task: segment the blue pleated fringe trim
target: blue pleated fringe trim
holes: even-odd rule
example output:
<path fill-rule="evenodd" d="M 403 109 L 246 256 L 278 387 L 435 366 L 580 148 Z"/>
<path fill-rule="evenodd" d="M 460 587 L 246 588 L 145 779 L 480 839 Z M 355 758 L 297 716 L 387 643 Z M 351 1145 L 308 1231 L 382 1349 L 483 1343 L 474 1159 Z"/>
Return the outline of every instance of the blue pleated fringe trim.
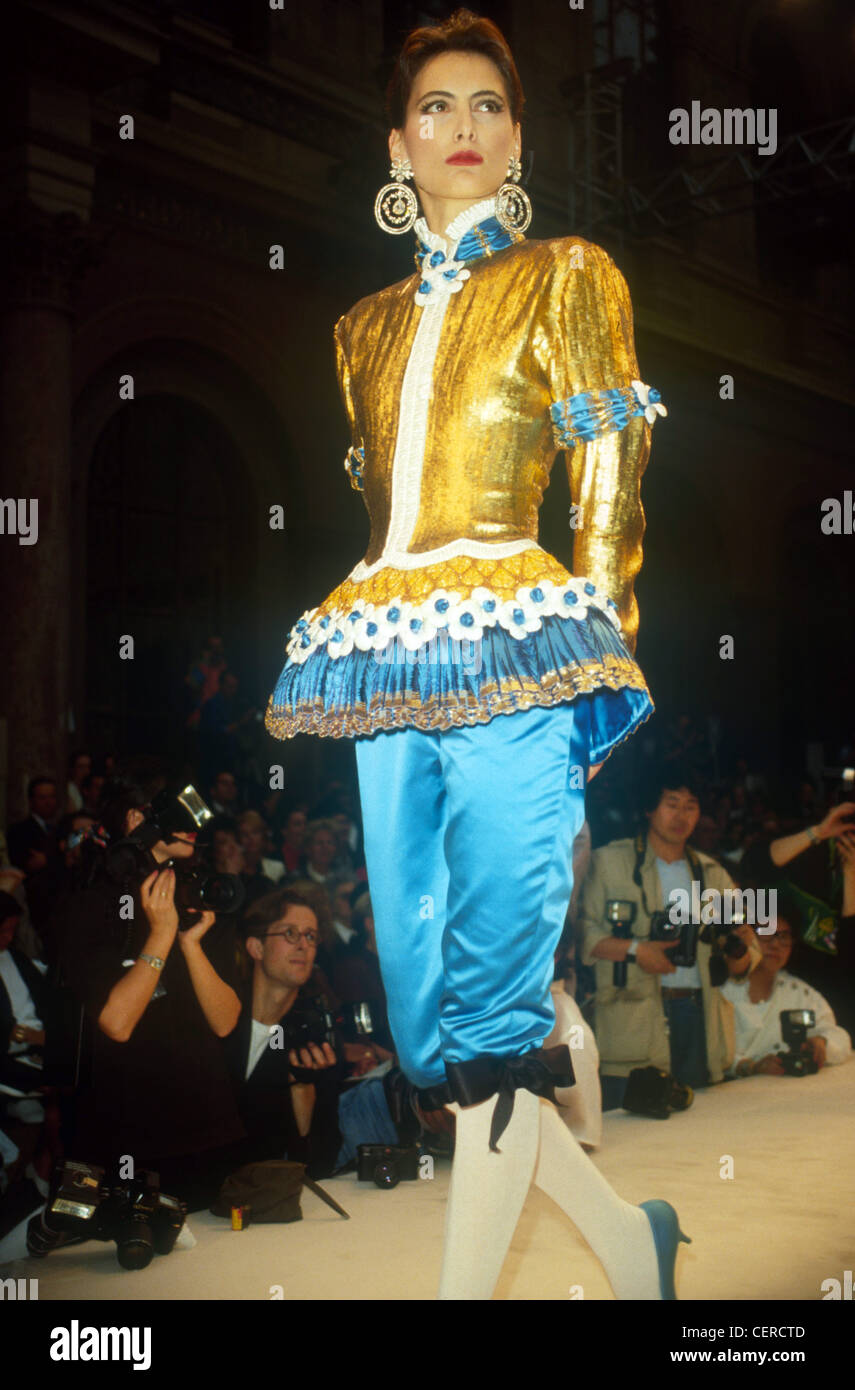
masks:
<path fill-rule="evenodd" d="M 354 650 L 333 660 L 322 645 L 302 664 L 287 660 L 269 702 L 265 723 L 272 736 L 286 738 L 304 731 L 330 737 L 356 737 L 399 728 L 443 729 L 486 722 L 496 715 L 565 702 L 582 696 L 591 697 L 591 764 L 600 763 L 653 712 L 654 707 L 641 672 L 612 623 L 593 607 L 585 620 L 552 616 L 542 619 L 540 630 L 518 640 L 497 624 L 477 642 L 457 642 L 439 635 L 433 644 L 409 653 L 397 639 L 381 652 Z"/>

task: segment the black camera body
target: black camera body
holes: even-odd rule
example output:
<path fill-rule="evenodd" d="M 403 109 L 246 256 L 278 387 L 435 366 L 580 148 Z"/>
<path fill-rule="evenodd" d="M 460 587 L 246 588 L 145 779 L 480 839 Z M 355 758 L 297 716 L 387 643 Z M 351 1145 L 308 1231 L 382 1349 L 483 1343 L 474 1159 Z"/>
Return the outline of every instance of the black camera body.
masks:
<path fill-rule="evenodd" d="M 303 1047 L 310 1043 L 321 1046 L 324 1042 L 335 1048 L 336 1044 L 335 1029 L 335 1021 L 324 994 L 305 1000 L 300 1000 L 298 1005 L 287 1013 L 281 1021 L 284 1037 L 284 1052 Z"/>
<path fill-rule="evenodd" d="M 357 1146 L 357 1181 L 368 1182 L 373 1181 L 379 1188 L 390 1189 L 396 1186 L 402 1180 L 414 1180 L 418 1178 L 418 1168 L 420 1151 L 417 1146 L 402 1146 L 375 1144 L 362 1144 Z"/>
<path fill-rule="evenodd" d="M 808 1030 L 815 1025 L 815 1014 L 813 1010 L 800 1009 L 782 1010 L 779 1016 L 783 1038 L 788 1048 L 787 1052 L 779 1054 L 785 1073 L 792 1076 L 815 1075 L 820 1069 L 812 1054 L 807 1041 Z"/>
<path fill-rule="evenodd" d="M 203 834 L 206 826 L 214 817 L 194 787 L 188 785 L 179 791 L 163 790 L 153 799 L 145 820 L 128 836 L 109 845 L 104 855 L 104 870 L 111 880 L 124 886 L 138 884 L 155 870 L 167 866 L 154 859 L 152 847 L 159 842 L 169 843 L 177 833 Z M 180 930 L 186 930 L 197 922 L 199 912 L 212 911 L 218 914 L 233 914 L 240 911 L 245 902 L 245 888 L 240 876 L 216 873 L 208 865 L 206 851 L 199 849 L 192 858 L 169 861 L 176 877 L 174 901 L 178 913 Z"/>
<path fill-rule="evenodd" d="M 27 1248 L 31 1257 L 42 1258 L 61 1245 L 93 1239 L 116 1242 L 118 1263 L 125 1269 L 146 1268 L 154 1254 L 170 1254 L 186 1217 L 186 1203 L 160 1192 L 159 1174 L 141 1169 L 133 1178 L 112 1186 L 107 1183 L 105 1171 L 97 1166 L 67 1159 L 55 1169 L 45 1209 L 32 1218 L 27 1227 Z"/>
<path fill-rule="evenodd" d="M 667 912 L 658 909 L 650 915 L 649 941 L 669 943 L 679 942 L 677 949 L 668 952 L 668 959 L 677 967 L 689 967 L 695 965 L 697 960 L 697 944 L 700 931 L 699 924 L 691 922 L 676 924 L 671 921 Z"/>

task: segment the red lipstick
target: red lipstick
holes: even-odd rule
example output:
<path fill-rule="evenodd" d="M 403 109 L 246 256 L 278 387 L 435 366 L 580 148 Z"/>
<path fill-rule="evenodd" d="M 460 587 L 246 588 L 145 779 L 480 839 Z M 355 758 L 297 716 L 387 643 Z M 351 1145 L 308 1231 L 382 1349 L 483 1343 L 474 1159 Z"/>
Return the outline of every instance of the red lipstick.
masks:
<path fill-rule="evenodd" d="M 450 164 L 471 165 L 483 163 L 483 157 L 471 151 L 458 153 L 448 158 L 445 162 Z"/>

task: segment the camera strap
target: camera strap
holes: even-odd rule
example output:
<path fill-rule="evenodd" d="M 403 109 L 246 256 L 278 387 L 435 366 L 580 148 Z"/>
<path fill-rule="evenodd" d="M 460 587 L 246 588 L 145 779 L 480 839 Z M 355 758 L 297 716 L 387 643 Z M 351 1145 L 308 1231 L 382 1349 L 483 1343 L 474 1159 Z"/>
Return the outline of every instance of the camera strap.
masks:
<path fill-rule="evenodd" d="M 644 912 L 649 920 L 656 909 L 651 910 L 648 901 L 641 871 L 642 866 L 646 856 L 648 841 L 646 832 L 640 832 L 635 838 L 634 845 L 636 858 L 632 876 L 633 881 L 640 890 Z M 705 882 L 702 864 L 694 852 L 687 843 L 684 848 L 685 857 L 688 862 L 693 876 L 699 883 L 699 889 L 701 896 L 705 890 Z"/>

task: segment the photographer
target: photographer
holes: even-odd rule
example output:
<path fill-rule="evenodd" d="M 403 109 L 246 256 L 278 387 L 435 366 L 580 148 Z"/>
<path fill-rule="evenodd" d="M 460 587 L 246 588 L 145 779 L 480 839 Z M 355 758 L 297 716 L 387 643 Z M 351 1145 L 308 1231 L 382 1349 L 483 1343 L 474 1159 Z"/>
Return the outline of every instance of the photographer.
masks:
<path fill-rule="evenodd" d="M 693 773 L 665 766 L 649 784 L 643 805 L 648 829 L 634 839 L 618 840 L 595 851 L 581 892 L 580 923 L 584 940 L 583 963 L 595 965 L 594 1030 L 600 1054 L 604 1110 L 622 1106 L 630 1072 L 652 1066 L 672 1074 L 679 1084 L 697 1089 L 722 1080 L 733 1056 L 732 1010 L 710 980 L 711 933 L 698 931 L 693 964 L 676 967 L 671 959 L 681 943 L 651 938 L 667 921 L 667 907 L 676 888 L 691 892 L 692 882 L 721 891 L 734 889 L 732 879 L 716 860 L 687 846 L 701 812 Z M 626 935 L 611 934 L 606 904 L 620 900 L 634 905 L 635 918 Z M 626 961 L 625 985 L 615 984 L 615 965 Z"/>
<path fill-rule="evenodd" d="M 294 888 L 281 888 L 254 903 L 244 918 L 246 950 L 253 963 L 252 985 L 237 1028 L 228 1043 L 228 1052 L 253 1160 L 284 1158 L 306 1163 L 309 1177 L 320 1178 L 332 1175 L 340 1143 L 337 1121 L 337 1103 L 341 1070 L 334 1045 L 341 1054 L 325 999 L 311 983 L 320 935 L 317 916 L 307 898 Z"/>
<path fill-rule="evenodd" d="M 822 995 L 787 970 L 797 938 L 800 922 L 796 904 L 779 894 L 776 932 L 758 937 L 748 925 L 737 928 L 737 933 L 747 942 L 754 938 L 762 955 L 761 963 L 751 972 L 738 970 L 738 962 L 732 964 L 729 978 L 721 987 L 720 993 L 735 1007 L 735 1057 L 732 1074 L 740 1077 L 757 1074 L 787 1075 L 784 1057 L 788 1047 L 782 1031 L 781 1012 L 787 1010 L 812 1010 L 815 1016 L 815 1023 L 805 1040 L 804 1051 L 811 1059 L 816 1069 L 845 1062 L 852 1051 L 849 1033 L 835 1023 L 835 1015 Z"/>
<path fill-rule="evenodd" d="M 187 1201 L 190 1210 L 209 1205 L 225 1174 L 237 1166 L 235 1147 L 244 1137 L 220 1042 L 235 1028 L 240 1012 L 239 998 L 229 982 L 230 932 L 215 927 L 215 912 L 182 909 L 186 930 L 179 930 L 175 870 L 168 861 L 184 861 L 185 870 L 194 856 L 196 831 L 171 827 L 195 824 L 179 798 L 160 793 L 153 808 L 141 787 L 121 778 L 108 787 L 100 818 L 109 836 L 108 848 L 91 860 L 90 884 L 70 899 L 63 929 L 63 976 L 85 1012 L 71 1156 L 110 1169 L 121 1159 L 132 1158 L 136 1169 L 152 1168 L 160 1173 L 162 1190 Z"/>

